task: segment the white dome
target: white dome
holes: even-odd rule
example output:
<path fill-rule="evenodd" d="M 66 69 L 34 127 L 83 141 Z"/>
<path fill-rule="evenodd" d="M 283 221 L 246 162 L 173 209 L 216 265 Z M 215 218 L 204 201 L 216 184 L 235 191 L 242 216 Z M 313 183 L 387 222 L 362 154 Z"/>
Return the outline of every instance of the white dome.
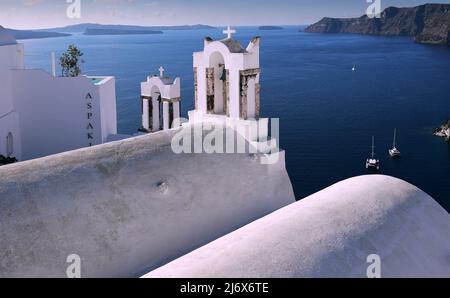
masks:
<path fill-rule="evenodd" d="M 12 35 L 5 29 L 1 26 L 0 27 L 0 46 L 11 45 L 17 44 L 17 42 L 13 35 Z"/>
<path fill-rule="evenodd" d="M 450 277 L 450 215 L 428 195 L 410 184 L 396 178 L 374 175 L 353 178 L 339 183 L 309 197 L 273 213 L 211 243 L 173 262 L 150 273 L 145 277 L 187 277 L 192 278 L 239 277 L 262 278 L 277 277 L 366 277 L 368 266 L 367 259 L 369 255 L 377 254 L 381 260 L 381 277 Z"/>

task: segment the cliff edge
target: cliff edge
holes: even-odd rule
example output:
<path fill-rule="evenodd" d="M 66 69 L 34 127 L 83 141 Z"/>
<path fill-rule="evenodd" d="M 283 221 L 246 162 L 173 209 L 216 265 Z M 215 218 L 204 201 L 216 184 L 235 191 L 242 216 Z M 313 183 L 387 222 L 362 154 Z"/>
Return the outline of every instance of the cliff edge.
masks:
<path fill-rule="evenodd" d="M 416 42 L 427 44 L 439 44 L 450 45 L 450 4 L 425 4 L 416 7 L 406 8 L 389 7 L 383 11 L 380 18 L 370 18 L 366 15 L 356 18 L 343 19 L 341 18 L 324 18 L 318 22 L 307 27 L 304 31 L 312 33 L 344 33 L 389 36 L 412 36 Z"/>

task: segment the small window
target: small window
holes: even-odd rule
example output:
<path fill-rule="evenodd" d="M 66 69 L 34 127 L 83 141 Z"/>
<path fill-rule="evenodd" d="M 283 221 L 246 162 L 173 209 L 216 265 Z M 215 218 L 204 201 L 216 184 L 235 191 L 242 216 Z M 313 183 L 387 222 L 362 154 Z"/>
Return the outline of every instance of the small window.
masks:
<path fill-rule="evenodd" d="M 14 146 L 13 140 L 13 136 L 11 132 L 7 134 L 6 141 L 6 157 L 11 157 L 14 155 L 14 151 L 13 144 Z"/>

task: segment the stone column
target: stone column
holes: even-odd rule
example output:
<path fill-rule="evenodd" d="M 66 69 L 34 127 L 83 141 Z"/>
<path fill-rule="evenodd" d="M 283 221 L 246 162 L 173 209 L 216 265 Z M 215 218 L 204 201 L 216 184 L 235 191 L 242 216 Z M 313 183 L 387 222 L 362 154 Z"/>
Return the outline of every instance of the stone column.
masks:
<path fill-rule="evenodd" d="M 154 99 L 151 101 L 152 105 L 152 118 L 153 118 L 151 122 L 152 122 L 151 132 L 156 132 L 160 131 L 160 100 L 158 99 Z"/>
<path fill-rule="evenodd" d="M 240 84 L 240 100 L 239 104 L 240 118 L 243 119 L 247 119 L 247 103 L 248 97 L 247 99 L 248 87 L 248 76 L 241 73 Z"/>
<path fill-rule="evenodd" d="M 170 129 L 170 116 L 169 105 L 169 101 L 164 100 L 163 103 L 163 130 L 167 130 Z"/>
<path fill-rule="evenodd" d="M 247 104 L 248 100 L 255 100 L 255 114 L 256 118 L 259 118 L 259 110 L 260 102 L 259 104 L 260 90 L 260 83 L 255 83 L 255 99 L 248 99 L 248 83 L 250 79 L 256 79 L 259 73 L 260 73 L 260 69 L 250 69 L 248 70 L 244 70 L 240 72 L 240 100 L 239 104 L 240 110 L 240 118 L 244 120 L 248 118 Z"/>
<path fill-rule="evenodd" d="M 230 115 L 229 104 L 230 98 L 229 93 L 230 95 L 229 88 L 229 70 L 227 69 L 225 70 L 226 74 L 226 79 L 223 85 L 223 103 L 224 111 L 228 118 Z"/>
<path fill-rule="evenodd" d="M 172 128 L 173 128 L 173 123 L 175 118 L 174 115 L 174 104 L 173 102 L 169 102 L 169 127 Z"/>
<path fill-rule="evenodd" d="M 260 117 L 260 92 L 261 88 L 260 83 L 256 83 L 255 86 L 255 118 L 258 120 Z"/>
<path fill-rule="evenodd" d="M 215 92 L 214 87 L 214 68 L 208 68 L 206 69 L 207 83 L 207 113 L 214 113 L 214 96 Z"/>
<path fill-rule="evenodd" d="M 142 101 L 141 107 L 142 109 L 142 128 L 147 131 L 150 131 L 150 121 L 149 106 L 149 102 L 151 102 L 152 101 L 147 98 L 144 98 L 143 96 Z"/>
<path fill-rule="evenodd" d="M 194 67 L 194 94 L 195 106 L 195 110 L 198 111 L 198 79 L 198 72 L 197 67 Z"/>
<path fill-rule="evenodd" d="M 153 116 L 154 118 L 153 109 L 153 102 L 152 97 L 147 96 L 143 96 L 141 97 L 142 101 L 141 107 L 142 119 L 142 127 L 145 131 L 152 132 L 153 128 Z"/>
<path fill-rule="evenodd" d="M 173 102 L 173 115 L 174 119 L 180 119 L 181 115 L 181 103 L 180 101 L 177 101 Z"/>

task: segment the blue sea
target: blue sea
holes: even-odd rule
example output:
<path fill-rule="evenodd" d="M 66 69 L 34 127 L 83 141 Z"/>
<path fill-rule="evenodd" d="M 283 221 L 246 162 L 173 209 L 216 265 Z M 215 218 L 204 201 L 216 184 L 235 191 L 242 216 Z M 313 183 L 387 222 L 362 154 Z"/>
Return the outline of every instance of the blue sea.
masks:
<path fill-rule="evenodd" d="M 381 173 L 403 179 L 419 187 L 432 196 L 449 212 L 450 208 L 450 145 L 432 134 L 432 130 L 450 117 L 450 47 L 417 45 L 408 38 L 347 35 L 311 34 L 298 32 L 299 27 L 288 27 L 280 31 L 261 31 L 252 27 L 238 28 L 235 38 L 246 46 L 251 37 L 258 35 L 262 36 L 261 54 L 262 76 L 262 116 L 280 118 L 281 132 L 281 147 L 286 150 L 287 166 L 296 195 L 300 199 L 346 178 L 370 173 L 365 169 L 365 160 L 370 153 L 371 137 L 375 136 L 376 153 L 381 162 Z M 119 133 L 134 134 L 140 126 L 140 84 L 148 75 L 158 73 L 159 66 L 164 65 L 169 76 L 180 76 L 182 80 L 182 115 L 186 117 L 188 111 L 194 108 L 192 52 L 202 50 L 204 36 L 223 39 L 222 30 L 203 30 L 199 31 L 167 31 L 162 35 L 118 36 L 90 36 L 76 35 L 72 37 L 24 41 L 27 67 L 50 69 L 50 54 L 53 50 L 59 55 L 73 42 L 84 52 L 83 72 L 90 75 L 114 75 L 117 80 L 117 99 Z M 404 155 L 395 161 L 388 157 L 388 150 L 392 143 L 394 127 L 398 132 L 398 146 Z M 350 70 L 354 64 L 358 67 L 356 71 Z"/>

